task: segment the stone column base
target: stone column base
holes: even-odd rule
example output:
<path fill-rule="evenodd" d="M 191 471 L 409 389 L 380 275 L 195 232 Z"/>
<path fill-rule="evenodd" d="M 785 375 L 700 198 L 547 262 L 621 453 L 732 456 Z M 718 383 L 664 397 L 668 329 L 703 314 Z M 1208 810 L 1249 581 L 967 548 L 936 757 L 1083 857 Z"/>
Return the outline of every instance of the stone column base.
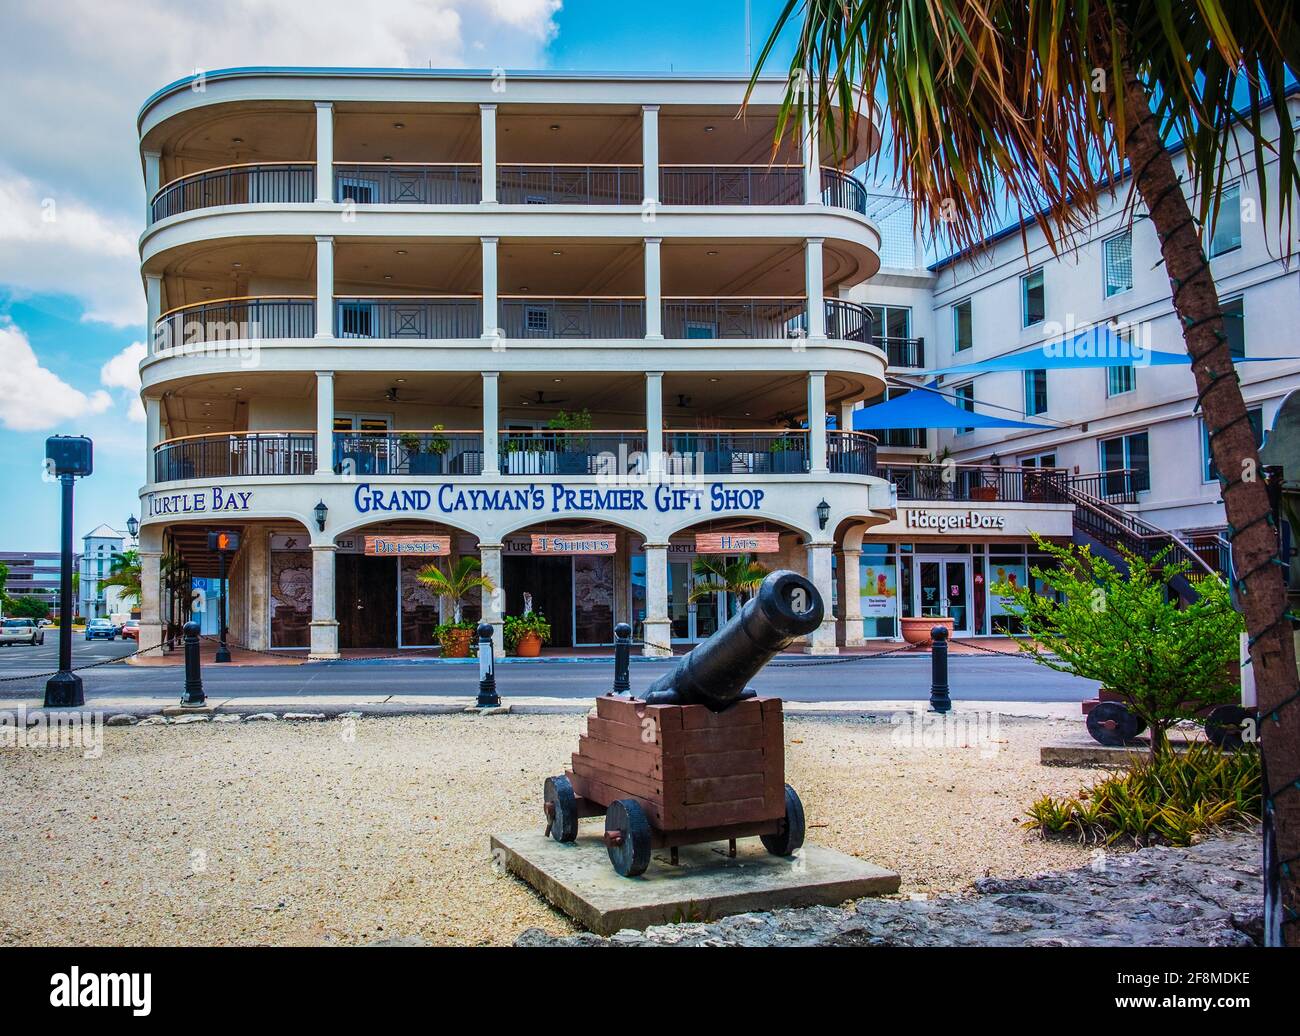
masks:
<path fill-rule="evenodd" d="M 648 619 L 643 622 L 643 657 L 672 657 L 671 642 L 672 630 L 671 621 L 666 619 Z"/>
<path fill-rule="evenodd" d="M 850 615 L 845 617 L 845 623 L 844 646 L 849 647 L 859 647 L 865 644 L 865 637 L 863 631 L 863 615 Z"/>
<path fill-rule="evenodd" d="M 162 648 L 163 633 L 164 627 L 160 624 L 146 624 L 142 623 L 139 627 L 139 638 L 138 643 L 139 647 L 145 649 L 140 651 L 140 657 L 161 657 L 163 653 Z"/>
<path fill-rule="evenodd" d="M 327 660 L 338 659 L 340 655 L 338 648 L 338 622 L 334 620 L 315 620 L 310 623 L 310 643 L 309 660 Z"/>
<path fill-rule="evenodd" d="M 818 630 L 813 631 L 810 640 L 809 653 L 815 655 L 834 655 L 839 653 L 839 648 L 836 642 L 836 628 L 834 618 L 824 619 Z"/>

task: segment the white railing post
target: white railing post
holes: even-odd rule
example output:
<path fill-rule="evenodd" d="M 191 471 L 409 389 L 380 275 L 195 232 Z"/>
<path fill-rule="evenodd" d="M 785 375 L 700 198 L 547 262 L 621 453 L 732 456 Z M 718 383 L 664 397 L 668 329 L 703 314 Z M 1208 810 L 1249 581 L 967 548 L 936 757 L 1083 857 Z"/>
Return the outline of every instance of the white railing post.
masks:
<path fill-rule="evenodd" d="M 316 102 L 316 203 L 332 203 L 334 194 L 333 173 L 334 149 L 334 105 L 330 102 Z"/>

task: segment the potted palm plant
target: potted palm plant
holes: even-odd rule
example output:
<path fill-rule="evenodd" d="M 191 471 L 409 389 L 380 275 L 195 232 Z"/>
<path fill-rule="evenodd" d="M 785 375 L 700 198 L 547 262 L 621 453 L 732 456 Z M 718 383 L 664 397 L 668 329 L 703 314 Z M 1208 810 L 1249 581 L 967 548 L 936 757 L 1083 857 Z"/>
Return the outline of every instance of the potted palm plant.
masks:
<path fill-rule="evenodd" d="M 556 471 L 560 474 L 584 474 L 588 472 L 590 437 L 578 435 L 564 435 L 557 437 L 560 441 L 556 450 Z M 579 431 L 590 431 L 593 425 L 592 414 L 585 408 L 580 411 L 570 412 L 562 410 L 548 422 L 548 429 L 570 432 Z"/>
<path fill-rule="evenodd" d="M 695 602 L 716 593 L 724 593 L 728 602 L 734 597 L 738 606 L 744 604 L 769 573 L 766 567 L 745 557 L 733 560 L 717 555 L 704 555 L 696 559 L 693 566 L 695 583 L 688 597 L 689 601 Z M 730 619 L 730 614 L 722 614 L 723 621 Z M 724 604 L 723 612 L 729 611 L 729 604 Z"/>
<path fill-rule="evenodd" d="M 782 436 L 771 441 L 769 445 L 769 470 L 773 473 L 802 473 L 804 469 L 804 450 L 803 443 L 798 437 Z"/>
<path fill-rule="evenodd" d="M 422 443 L 418 436 L 410 435 L 415 441 L 415 449 L 408 449 L 409 472 L 414 475 L 442 474 L 444 456 L 450 447 L 450 440 L 442 434 L 444 427 L 441 423 L 433 426 L 431 434 Z M 407 446 L 404 437 L 402 445 Z"/>
<path fill-rule="evenodd" d="M 480 574 L 480 560 L 470 555 L 462 555 L 447 572 L 434 561 L 417 572 L 417 578 L 440 596 L 450 599 L 453 604 L 453 621 L 436 626 L 434 633 L 442 648 L 444 657 L 463 658 L 470 656 L 475 627 L 474 623 L 463 620 L 462 612 L 464 600 L 475 590 L 492 593 L 496 588 L 489 578 Z"/>
<path fill-rule="evenodd" d="M 549 643 L 552 635 L 551 627 L 543 614 L 535 610 L 520 616 L 510 616 L 505 619 L 503 632 L 507 648 L 513 650 L 519 657 L 537 657 L 543 644 Z"/>

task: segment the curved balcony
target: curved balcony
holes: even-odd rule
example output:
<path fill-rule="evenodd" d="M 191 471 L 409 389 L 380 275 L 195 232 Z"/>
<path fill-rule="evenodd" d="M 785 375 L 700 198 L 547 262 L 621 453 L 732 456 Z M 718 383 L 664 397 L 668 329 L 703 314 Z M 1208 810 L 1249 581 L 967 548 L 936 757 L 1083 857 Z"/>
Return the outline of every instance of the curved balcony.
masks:
<path fill-rule="evenodd" d="M 162 315 L 154 326 L 154 351 L 159 352 L 180 347 L 223 342 L 292 338 L 309 338 L 315 335 L 315 300 L 313 296 L 286 295 L 244 297 L 215 300 L 178 307 Z"/>
<path fill-rule="evenodd" d="M 309 431 L 261 431 L 208 434 L 168 440 L 157 445 L 154 452 L 154 481 L 163 482 L 191 479 L 213 478 L 309 475 L 316 470 L 316 434 Z"/>
<path fill-rule="evenodd" d="M 867 191 L 865 185 L 852 176 L 837 169 L 823 166 L 821 173 L 822 203 L 828 206 L 851 210 L 865 216 L 867 212 Z"/>
<path fill-rule="evenodd" d="M 872 344 L 874 318 L 867 308 L 858 304 L 838 299 L 825 299 L 825 321 L 826 333 L 828 338 Z"/>
<path fill-rule="evenodd" d="M 498 201 L 504 204 L 641 205 L 644 198 L 642 167 L 638 165 L 513 163 L 498 165 Z"/>
<path fill-rule="evenodd" d="M 311 162 L 277 162 L 234 165 L 206 170 L 178 178 L 163 186 L 151 201 L 151 217 L 154 222 L 185 212 L 217 206 L 265 203 L 287 204 L 312 202 L 315 198 L 316 184 L 315 164 Z"/>

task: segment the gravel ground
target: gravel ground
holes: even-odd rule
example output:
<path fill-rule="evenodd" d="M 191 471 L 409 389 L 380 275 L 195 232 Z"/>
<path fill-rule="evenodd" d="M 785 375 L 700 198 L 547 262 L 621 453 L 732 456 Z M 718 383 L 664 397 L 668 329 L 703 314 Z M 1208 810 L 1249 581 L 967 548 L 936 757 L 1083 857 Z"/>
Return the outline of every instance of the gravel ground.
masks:
<path fill-rule="evenodd" d="M 585 721 L 578 715 L 456 716 L 307 723 L 206 723 L 105 729 L 103 757 L 86 760 L 78 750 L 0 748 L 0 944 L 352 944 L 401 939 L 456 945 L 508 944 L 532 925 L 561 935 L 576 929 L 517 880 L 494 872 L 487 850 L 490 832 L 540 824 L 541 781 L 562 768 Z M 805 801 L 810 839 L 901 872 L 902 894 L 965 889 L 975 879 L 1081 866 L 1089 852 L 1070 844 L 1048 843 L 1018 828 L 1024 805 L 1040 794 L 1073 792 L 1096 772 L 1038 765 L 1038 746 L 1065 732 L 1059 723 L 1003 719 L 978 747 L 913 747 L 889 724 L 825 717 L 787 719 L 788 778 Z"/>

